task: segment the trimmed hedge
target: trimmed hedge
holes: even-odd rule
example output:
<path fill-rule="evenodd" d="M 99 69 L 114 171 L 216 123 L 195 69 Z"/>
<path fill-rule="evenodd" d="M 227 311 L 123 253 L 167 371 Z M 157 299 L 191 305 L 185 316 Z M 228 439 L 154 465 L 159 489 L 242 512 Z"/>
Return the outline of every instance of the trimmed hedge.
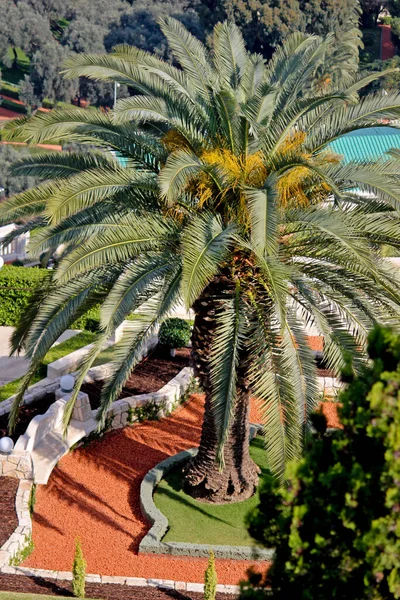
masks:
<path fill-rule="evenodd" d="M 23 313 L 28 306 L 31 298 L 36 289 L 49 277 L 49 273 L 46 269 L 17 267 L 6 265 L 0 271 L 0 326 L 16 326 Z"/>
<path fill-rule="evenodd" d="M 42 286 L 45 280 L 50 277 L 50 273 L 47 269 L 21 267 L 17 266 L 5 265 L 0 271 L 0 326 L 16 326 L 18 323 L 22 314 L 28 306 L 32 296 L 38 287 Z M 100 321 L 100 309 L 98 306 L 92 308 L 84 315 L 75 321 L 71 326 L 72 329 L 82 329 L 94 332 L 98 330 Z"/>
<path fill-rule="evenodd" d="M 2 97 L 1 100 L 1 106 L 9 110 L 23 114 L 27 114 L 27 107 L 24 105 L 19 104 L 11 101 Z"/>
<path fill-rule="evenodd" d="M 18 100 L 20 91 L 18 87 L 6 82 L 2 81 L 0 83 L 0 93 Z"/>

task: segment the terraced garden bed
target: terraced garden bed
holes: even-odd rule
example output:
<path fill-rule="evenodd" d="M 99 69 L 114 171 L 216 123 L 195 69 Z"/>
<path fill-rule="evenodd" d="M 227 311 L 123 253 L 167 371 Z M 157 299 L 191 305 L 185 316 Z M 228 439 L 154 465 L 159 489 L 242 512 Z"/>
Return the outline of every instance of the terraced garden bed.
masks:
<path fill-rule="evenodd" d="M 158 346 L 154 351 L 139 364 L 132 372 L 121 392 L 119 398 L 125 398 L 131 396 L 156 392 L 169 382 L 174 377 L 185 367 L 189 366 L 190 360 L 190 348 L 177 349 L 175 358 L 168 356 L 167 352 Z M 93 383 L 87 383 L 82 386 L 81 390 L 89 395 L 90 402 L 93 409 L 99 408 L 101 391 L 105 381 L 98 381 Z"/>

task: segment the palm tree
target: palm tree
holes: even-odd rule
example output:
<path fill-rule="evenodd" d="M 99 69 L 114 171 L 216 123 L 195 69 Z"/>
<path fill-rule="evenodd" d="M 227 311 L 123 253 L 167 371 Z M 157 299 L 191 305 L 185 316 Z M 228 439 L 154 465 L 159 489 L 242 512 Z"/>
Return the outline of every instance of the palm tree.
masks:
<path fill-rule="evenodd" d="M 356 370 L 365 358 L 366 333 L 374 322 L 399 324 L 400 278 L 379 253 L 383 242 L 400 248 L 399 208 L 400 204 L 399 164 L 396 158 L 371 164 L 346 163 L 328 148 L 331 140 L 355 129 L 381 125 L 400 116 L 400 94 L 358 96 L 358 91 L 382 74 L 370 74 L 362 79 L 346 68 L 344 49 L 340 66 L 330 59 L 338 54 L 332 39 L 293 34 L 268 62 L 246 51 L 240 31 L 229 22 L 215 27 L 212 54 L 178 22 L 170 19 L 160 23 L 175 60 L 174 66 L 136 48 L 121 45 L 105 56 L 80 55 L 68 61 L 66 76 L 120 81 L 134 90 L 135 95 L 119 101 L 114 112 L 75 109 L 56 111 L 9 125 L 5 134 L 33 144 L 58 140 L 88 145 L 90 150 L 31 157 L 15 164 L 14 173 L 40 176 L 45 182 L 1 204 L 1 222 L 22 219 L 21 230 L 35 229 L 30 251 L 35 254 L 64 243 L 66 249 L 47 289 L 40 294 L 14 335 L 14 350 L 24 347 L 32 365 L 17 397 L 11 417 L 11 426 L 34 367 L 63 330 L 90 307 L 101 302 L 101 327 L 95 347 L 86 360 L 77 381 L 76 391 L 109 335 L 133 311 L 140 307 L 143 318 L 133 322 L 116 349 L 113 374 L 105 385 L 98 417 L 101 423 L 139 357 L 141 346 L 182 300 L 195 311 L 192 345 L 193 366 L 207 397 L 199 452 L 186 469 L 186 487 L 193 496 L 210 502 L 233 502 L 253 495 L 259 471 L 248 454 L 249 400 L 253 394 L 262 405 L 267 453 L 271 469 L 282 479 L 287 461 L 299 457 L 318 398 L 315 361 L 305 339 L 310 323 L 324 336 L 324 354 L 329 367 L 339 372 L 349 352 Z M 67 406 L 66 423 L 72 415 L 73 398 Z"/>

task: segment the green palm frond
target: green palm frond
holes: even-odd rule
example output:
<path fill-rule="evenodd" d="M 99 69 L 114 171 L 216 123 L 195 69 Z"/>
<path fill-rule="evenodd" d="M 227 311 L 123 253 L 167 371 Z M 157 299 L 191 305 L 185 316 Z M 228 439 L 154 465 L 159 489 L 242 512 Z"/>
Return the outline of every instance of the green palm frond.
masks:
<path fill-rule="evenodd" d="M 196 38 L 178 21 L 170 17 L 164 20 L 160 20 L 159 24 L 168 42 L 169 47 L 175 59 L 180 65 L 196 91 L 204 97 L 208 96 L 216 80 L 216 78 L 210 66 L 206 50 L 203 44 Z"/>
<path fill-rule="evenodd" d="M 137 190 L 141 192 L 149 190 L 153 191 L 156 186 L 156 181 L 152 174 L 142 173 L 132 169 L 117 167 L 113 169 L 95 169 L 83 172 L 65 180 L 58 180 L 56 189 L 51 195 L 47 203 L 46 211 L 50 224 L 55 224 L 77 212 L 94 205 L 101 201 L 108 200 L 120 193 L 128 194 L 129 190 Z"/>
<path fill-rule="evenodd" d="M 29 155 L 12 164 L 10 169 L 10 173 L 15 176 L 30 176 L 45 180 L 69 177 L 75 174 L 96 169 L 118 169 L 118 162 L 111 153 L 98 152 L 94 150 L 93 152 L 66 152 Z"/>
<path fill-rule="evenodd" d="M 184 150 L 171 153 L 164 167 L 160 173 L 158 179 L 162 196 L 166 198 L 167 201 L 170 205 L 174 199 L 179 198 L 185 189 L 190 179 L 204 169 L 204 165 L 197 156 Z"/>
<path fill-rule="evenodd" d="M 119 227 L 105 230 L 95 237 L 78 246 L 66 256 L 55 273 L 55 277 L 61 282 L 98 268 L 105 264 L 114 264 L 123 263 L 144 252 L 155 250 L 168 246 L 176 235 L 176 230 L 172 222 L 168 222 L 157 215 L 149 215 L 145 218 L 138 218 L 131 214 L 116 220 L 110 219 L 109 223 L 118 222 Z"/>
<path fill-rule="evenodd" d="M 112 375 L 105 384 L 102 391 L 102 402 L 97 416 L 100 426 L 104 423 L 108 408 L 118 396 L 124 384 L 132 370 L 142 357 L 142 350 L 147 341 L 157 332 L 158 328 L 180 302 L 181 272 L 180 267 L 173 269 L 165 279 L 163 285 L 159 287 L 157 295 L 151 298 L 141 306 L 141 318 L 130 323 L 124 334 L 122 339 L 115 347 Z"/>
<path fill-rule="evenodd" d="M 219 75 L 220 80 L 222 84 L 234 89 L 238 88 L 245 72 L 249 58 L 245 46 L 244 40 L 240 30 L 234 23 L 220 23 L 215 27 L 214 34 L 214 66 Z"/>
<path fill-rule="evenodd" d="M 185 229 L 182 239 L 182 292 L 187 308 L 191 307 L 195 299 L 199 297 L 202 291 L 217 273 L 221 264 L 227 256 L 234 238 L 235 228 L 233 224 L 225 228 L 219 218 L 211 214 L 206 213 L 200 217 L 195 217 Z"/>
<path fill-rule="evenodd" d="M 248 203 L 251 221 L 251 240 L 253 245 L 257 252 L 262 255 L 275 255 L 278 244 L 277 226 L 278 228 L 277 193 L 274 178 L 271 177 L 267 180 L 263 189 L 249 189 L 245 190 Z"/>

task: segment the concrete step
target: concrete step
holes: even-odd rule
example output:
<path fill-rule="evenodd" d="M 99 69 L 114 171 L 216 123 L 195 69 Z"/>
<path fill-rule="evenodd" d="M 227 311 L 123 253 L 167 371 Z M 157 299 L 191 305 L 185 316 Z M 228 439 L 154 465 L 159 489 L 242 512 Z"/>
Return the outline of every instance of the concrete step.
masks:
<path fill-rule="evenodd" d="M 31 454 L 34 467 L 34 477 L 35 483 L 42 484 L 47 484 L 52 471 L 59 460 L 69 451 L 71 447 L 94 430 L 97 426 L 97 422 L 93 419 L 88 420 L 90 421 L 83 422 L 72 420 L 68 429 L 66 438 L 59 432 L 53 431 L 37 442 Z"/>

